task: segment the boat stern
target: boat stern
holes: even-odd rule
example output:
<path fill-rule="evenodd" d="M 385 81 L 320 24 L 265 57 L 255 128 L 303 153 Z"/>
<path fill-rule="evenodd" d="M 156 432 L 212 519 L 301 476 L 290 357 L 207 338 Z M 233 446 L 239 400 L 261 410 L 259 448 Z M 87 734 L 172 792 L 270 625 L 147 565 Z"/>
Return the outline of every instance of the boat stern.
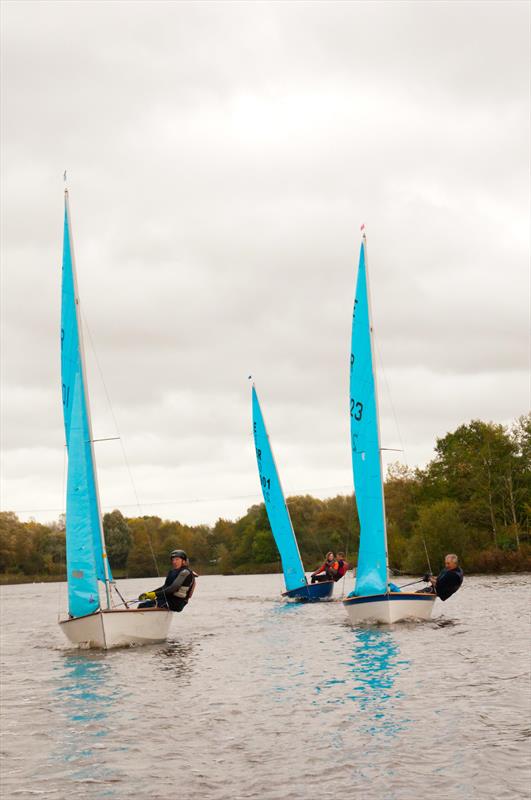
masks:
<path fill-rule="evenodd" d="M 333 593 L 334 581 L 317 582 L 319 583 L 308 584 L 286 592 L 281 595 L 291 600 L 297 600 L 301 602 L 313 602 L 331 599 Z"/>
<path fill-rule="evenodd" d="M 381 595 L 372 595 L 347 598 L 343 601 L 350 623 L 355 624 L 362 622 L 372 622 L 388 624 L 404 620 L 426 620 L 430 619 L 436 597 L 434 594 L 394 592 Z"/>
<path fill-rule="evenodd" d="M 163 609 L 154 608 L 152 609 L 112 609 L 77 618 L 63 620 L 59 622 L 60 627 L 66 637 L 73 645 L 85 649 L 97 648 L 110 649 L 163 642 L 167 639 L 173 612 Z"/>

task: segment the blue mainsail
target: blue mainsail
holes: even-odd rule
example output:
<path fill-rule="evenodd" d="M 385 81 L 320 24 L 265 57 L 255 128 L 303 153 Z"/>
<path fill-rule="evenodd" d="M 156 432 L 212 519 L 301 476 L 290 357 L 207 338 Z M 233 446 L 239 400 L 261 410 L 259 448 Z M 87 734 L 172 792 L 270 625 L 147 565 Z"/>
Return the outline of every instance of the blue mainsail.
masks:
<path fill-rule="evenodd" d="M 253 384 L 252 393 L 253 429 L 258 468 L 264 500 L 270 524 L 277 547 L 280 554 L 287 592 L 306 585 L 307 581 L 294 532 L 279 478 L 256 391 Z"/>
<path fill-rule="evenodd" d="M 100 606 L 97 580 L 106 581 L 103 550 L 103 540 L 95 471 L 82 350 L 79 307 L 72 250 L 68 197 L 65 192 L 65 209 L 62 277 L 61 352 L 61 364 L 63 411 L 68 459 L 66 511 L 66 539 L 69 612 L 73 618 L 95 612 Z M 109 566 L 107 579 L 112 580 Z"/>
<path fill-rule="evenodd" d="M 366 243 L 364 237 L 361 246 L 353 315 L 350 369 L 350 411 L 352 458 L 356 501 L 360 525 L 360 541 L 355 590 L 355 596 L 387 593 L 387 549 L 377 402 L 371 335 L 372 331 L 366 268 Z"/>

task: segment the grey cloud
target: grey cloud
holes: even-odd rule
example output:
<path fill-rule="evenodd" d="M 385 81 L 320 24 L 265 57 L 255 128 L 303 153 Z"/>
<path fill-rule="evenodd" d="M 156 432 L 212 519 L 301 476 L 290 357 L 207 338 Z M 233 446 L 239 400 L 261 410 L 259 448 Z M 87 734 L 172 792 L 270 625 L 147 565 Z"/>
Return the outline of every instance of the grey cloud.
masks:
<path fill-rule="evenodd" d="M 86 336 L 95 432 L 112 436 L 115 424 L 105 399 L 108 392 L 140 490 L 152 501 L 174 497 L 177 483 L 188 498 L 213 497 L 233 514 L 247 503 L 229 498 L 254 491 L 256 479 L 250 431 L 247 374 L 255 375 L 290 489 L 350 482 L 346 404 L 351 313 L 361 222 L 367 223 L 377 349 L 385 370 L 411 461 L 425 464 L 437 435 L 473 416 L 508 421 L 528 406 L 529 123 L 527 7 L 520 3 L 322 3 L 248 4 L 46 3 L 5 3 L 3 35 L 2 244 L 2 308 L 4 503 L 23 509 L 57 495 L 47 473 L 63 465 L 58 344 L 62 218 L 60 175 L 69 168 L 74 235 L 83 312 L 91 333 Z M 119 474 L 120 446 L 113 443 L 97 450 L 108 502 L 131 497 Z M 178 506 L 189 521 L 213 518 L 214 501 Z M 393 414 L 382 397 L 382 431 L 396 444 Z M 29 476 L 27 456 L 36 447 L 31 468 L 44 476 L 38 489 Z"/>

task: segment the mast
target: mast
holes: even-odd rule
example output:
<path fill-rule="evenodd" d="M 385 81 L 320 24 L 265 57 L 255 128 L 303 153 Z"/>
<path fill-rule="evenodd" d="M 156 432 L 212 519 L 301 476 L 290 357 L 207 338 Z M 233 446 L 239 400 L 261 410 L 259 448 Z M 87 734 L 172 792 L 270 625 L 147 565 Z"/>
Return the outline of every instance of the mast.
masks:
<path fill-rule="evenodd" d="M 104 570 L 107 608 L 111 608 L 110 587 L 110 582 L 106 549 L 102 520 L 98 481 L 97 476 L 93 434 L 92 429 L 90 405 L 86 375 L 85 353 L 83 335 L 80 314 L 79 296 L 71 225 L 68 189 L 65 188 L 65 204 L 68 223 L 68 232 L 72 269 L 72 275 L 74 291 L 76 320 L 81 366 L 81 381 L 86 410 L 94 481 L 96 499 L 98 514 L 98 522 Z"/>
<path fill-rule="evenodd" d="M 373 321 L 369 271 L 367 253 L 367 245 L 365 229 L 362 234 L 362 243 L 365 255 L 365 270 L 367 293 L 367 299 L 369 322 L 369 334 L 373 372 L 375 402 L 376 412 L 376 421 L 378 448 L 381 481 L 380 486 L 382 502 L 384 534 L 386 565 L 386 569 L 388 574 L 389 567 L 386 518 L 385 501 L 383 479 L 383 472 L 382 451 L 380 437 L 380 421 L 378 391 L 376 364 L 374 347 Z"/>

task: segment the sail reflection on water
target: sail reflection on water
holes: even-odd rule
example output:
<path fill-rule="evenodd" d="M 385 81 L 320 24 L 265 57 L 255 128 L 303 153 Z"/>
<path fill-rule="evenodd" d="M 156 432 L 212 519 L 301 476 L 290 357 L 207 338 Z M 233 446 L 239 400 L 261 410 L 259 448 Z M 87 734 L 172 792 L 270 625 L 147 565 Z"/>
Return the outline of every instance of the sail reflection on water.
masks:
<path fill-rule="evenodd" d="M 397 680 L 400 674 L 409 668 L 411 662 L 400 659 L 400 651 L 392 633 L 374 628 L 356 629 L 352 656 L 347 665 L 354 680 L 348 693 L 347 697 L 357 705 L 356 722 L 359 730 L 372 735 L 383 734 L 389 736 L 395 736 L 407 726 L 408 720 L 400 715 L 400 709 L 404 695 L 397 685 Z"/>
<path fill-rule="evenodd" d="M 59 730 L 57 759 L 70 764 L 74 769 L 68 772 L 69 780 L 76 785 L 81 781 L 98 784 L 112 784 L 123 777 L 105 765 L 104 750 L 127 749 L 117 741 L 110 742 L 107 738 L 115 728 L 114 707 L 123 693 L 113 685 L 111 665 L 103 654 L 87 653 L 67 655 L 57 667 L 61 674 L 56 678 L 55 707 L 63 716 L 63 723 Z M 105 795 L 111 797 L 113 793 L 111 785 Z"/>

